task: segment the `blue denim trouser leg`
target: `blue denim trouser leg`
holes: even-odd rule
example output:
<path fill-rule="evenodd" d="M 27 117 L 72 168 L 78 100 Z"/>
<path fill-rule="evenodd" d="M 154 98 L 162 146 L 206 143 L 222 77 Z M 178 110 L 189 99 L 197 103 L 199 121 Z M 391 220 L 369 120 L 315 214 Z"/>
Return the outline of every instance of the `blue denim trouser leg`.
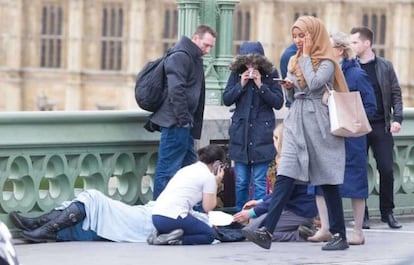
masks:
<path fill-rule="evenodd" d="M 287 202 L 288 202 L 292 192 L 294 188 L 294 184 L 295 180 L 292 178 L 281 175 L 276 176 L 276 180 L 272 194 L 271 201 L 268 209 L 268 213 L 265 219 L 262 224 L 266 227 L 269 232 L 273 234 L 274 231 Z"/>
<path fill-rule="evenodd" d="M 250 174 L 250 166 L 246 164 L 238 162 L 235 162 L 235 168 L 236 182 L 235 186 L 236 192 L 236 205 L 237 211 L 240 211 L 248 200 L 249 196 Z"/>
<path fill-rule="evenodd" d="M 82 222 L 79 223 L 73 226 L 68 227 L 62 230 L 58 231 L 57 236 L 57 241 L 98 241 L 103 239 L 97 235 L 95 231 L 89 230 L 83 230 L 82 226 Z"/>
<path fill-rule="evenodd" d="M 154 180 L 154 185 L 153 200 L 156 200 L 159 195 L 164 189 L 168 182 L 179 169 L 183 167 L 191 164 L 197 161 L 197 157 L 194 148 L 194 141 L 190 133 L 190 128 L 175 127 L 167 128 L 161 127 L 161 133 L 156 170 Z"/>
<path fill-rule="evenodd" d="M 321 185 L 323 192 L 328 212 L 330 231 L 333 234 L 339 233 L 342 238 L 346 240 L 346 234 L 344 217 L 342 201 L 338 185 Z"/>
<path fill-rule="evenodd" d="M 254 194 L 253 199 L 257 200 L 266 198 L 267 192 L 266 194 L 267 188 L 267 173 L 269 165 L 269 162 L 264 162 L 262 163 L 256 163 L 252 164 L 252 172 L 254 184 Z"/>
<path fill-rule="evenodd" d="M 266 182 L 266 178 L 268 167 L 269 162 L 262 163 L 246 164 L 239 162 L 235 162 L 236 184 L 236 207 L 239 212 L 242 209 L 244 205 L 249 199 L 249 190 L 251 179 L 253 179 L 254 189 L 254 199 L 263 199 L 266 195 L 266 189 L 267 185 Z"/>
<path fill-rule="evenodd" d="M 180 228 L 184 230 L 184 233 L 182 241 L 183 245 L 192 245 L 207 244 L 211 244 L 217 236 L 216 231 L 211 227 L 202 221 L 198 219 L 190 214 L 188 214 L 185 218 L 179 217 L 176 219 L 158 215 L 153 215 L 152 219 L 154 226 L 160 234 L 168 233 L 176 229 Z"/>

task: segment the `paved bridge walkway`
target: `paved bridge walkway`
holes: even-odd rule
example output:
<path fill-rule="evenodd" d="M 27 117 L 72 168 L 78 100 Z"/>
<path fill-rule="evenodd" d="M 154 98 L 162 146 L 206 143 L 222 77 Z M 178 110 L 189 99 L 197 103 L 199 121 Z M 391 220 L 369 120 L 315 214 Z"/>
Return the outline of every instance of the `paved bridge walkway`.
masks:
<path fill-rule="evenodd" d="M 219 264 L 231 265 L 252 264 L 256 265 L 269 264 L 317 265 L 321 264 L 340 265 L 414 265 L 414 217 L 399 218 L 404 227 L 399 230 L 390 230 L 386 224 L 371 219 L 371 230 L 365 230 L 366 243 L 362 246 L 351 246 L 347 251 L 335 251 L 331 252 L 321 251 L 322 243 L 274 243 L 269 251 L 258 247 L 250 242 L 226 243 L 205 246 L 151 246 L 144 243 L 81 242 L 50 243 L 42 244 L 25 244 L 19 240 L 15 241 L 16 249 L 22 265 L 136 265 L 140 264 L 147 265 L 196 265 Z"/>

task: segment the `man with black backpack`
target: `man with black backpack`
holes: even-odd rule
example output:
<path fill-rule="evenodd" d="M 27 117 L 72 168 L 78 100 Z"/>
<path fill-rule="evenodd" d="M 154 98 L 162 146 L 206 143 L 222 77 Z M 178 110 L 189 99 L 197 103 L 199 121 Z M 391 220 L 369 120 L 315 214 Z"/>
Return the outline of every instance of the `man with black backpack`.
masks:
<path fill-rule="evenodd" d="M 205 82 L 202 56 L 208 54 L 215 44 L 216 38 L 216 34 L 214 30 L 208 26 L 204 25 L 198 26 L 191 39 L 185 36 L 182 37 L 169 52 L 170 54 L 165 60 L 164 64 L 165 78 L 165 83 L 167 91 L 167 95 L 160 108 L 150 115 L 146 128 L 150 130 L 159 130 L 161 133 L 156 170 L 154 180 L 154 186 L 153 199 L 156 200 L 159 195 L 163 190 L 172 176 L 182 167 L 193 163 L 197 161 L 196 154 L 194 148 L 194 139 L 200 139 L 203 120 L 205 97 Z"/>

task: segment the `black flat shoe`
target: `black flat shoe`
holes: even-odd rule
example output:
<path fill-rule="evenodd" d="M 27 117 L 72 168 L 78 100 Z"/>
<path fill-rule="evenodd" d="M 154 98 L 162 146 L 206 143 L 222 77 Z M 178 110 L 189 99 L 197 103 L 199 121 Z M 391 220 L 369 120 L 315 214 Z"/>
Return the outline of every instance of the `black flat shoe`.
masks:
<path fill-rule="evenodd" d="M 390 213 L 385 216 L 382 216 L 381 221 L 387 223 L 388 223 L 389 227 L 395 229 L 403 228 L 402 227 L 402 226 L 395 218 L 393 214 L 394 213 Z"/>
<path fill-rule="evenodd" d="M 331 251 L 340 250 L 344 250 L 349 248 L 348 242 L 344 239 L 343 239 L 339 233 L 335 233 L 337 234 L 334 234 L 329 242 L 323 246 L 322 245 L 322 250 Z"/>
<path fill-rule="evenodd" d="M 247 227 L 246 227 L 242 229 L 243 235 L 249 240 L 263 248 L 268 249 L 270 249 L 272 240 L 272 237 L 265 227 L 262 227 L 255 230 L 248 229 Z"/>
<path fill-rule="evenodd" d="M 369 219 L 368 221 L 368 219 L 364 219 L 363 221 L 362 228 L 365 229 L 370 229 Z"/>

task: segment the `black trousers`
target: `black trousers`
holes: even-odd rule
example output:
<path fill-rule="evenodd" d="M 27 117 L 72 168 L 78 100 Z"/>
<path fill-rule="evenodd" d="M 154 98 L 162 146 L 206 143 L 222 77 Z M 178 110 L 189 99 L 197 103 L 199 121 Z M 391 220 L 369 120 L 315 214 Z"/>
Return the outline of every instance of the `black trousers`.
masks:
<path fill-rule="evenodd" d="M 371 147 L 374 157 L 376 161 L 380 184 L 379 196 L 380 198 L 379 203 L 381 214 L 382 216 L 386 216 L 388 213 L 392 213 L 394 207 L 394 186 L 393 163 L 393 152 L 394 142 L 392 134 L 389 130 L 386 131 L 384 122 L 379 122 L 377 123 L 372 123 L 371 125 L 373 130 L 367 136 L 367 150 Z"/>
<path fill-rule="evenodd" d="M 270 203 L 267 216 L 263 221 L 262 226 L 265 226 L 269 232 L 273 234 L 282 212 L 286 204 L 289 200 L 295 184 L 294 185 L 295 179 L 281 175 L 277 175 L 276 181 L 272 195 L 271 203 Z M 327 206 L 330 226 L 330 232 L 333 234 L 339 233 L 342 238 L 346 240 L 346 235 L 344 218 L 342 200 L 339 190 L 338 185 L 321 185 Z"/>

